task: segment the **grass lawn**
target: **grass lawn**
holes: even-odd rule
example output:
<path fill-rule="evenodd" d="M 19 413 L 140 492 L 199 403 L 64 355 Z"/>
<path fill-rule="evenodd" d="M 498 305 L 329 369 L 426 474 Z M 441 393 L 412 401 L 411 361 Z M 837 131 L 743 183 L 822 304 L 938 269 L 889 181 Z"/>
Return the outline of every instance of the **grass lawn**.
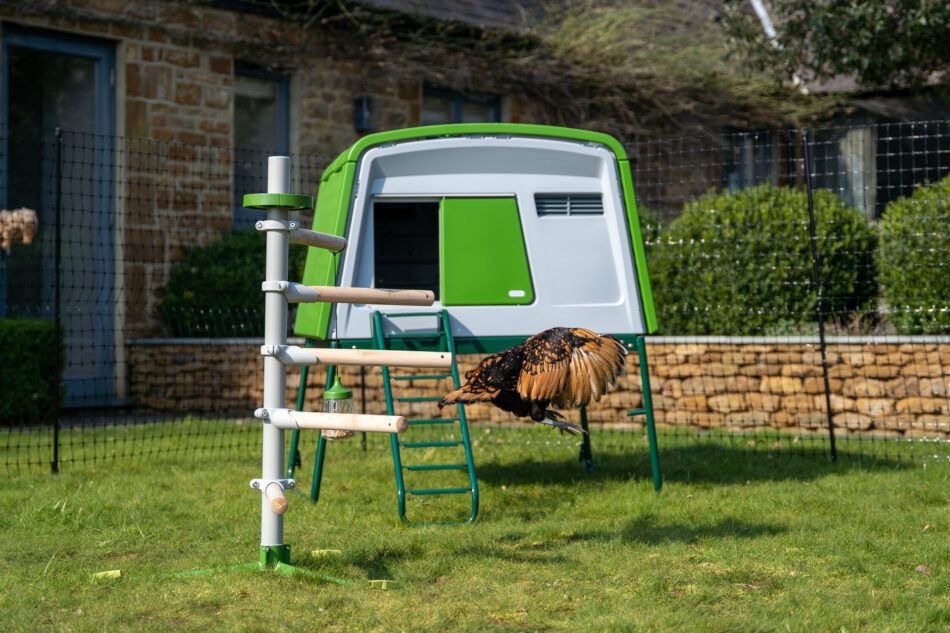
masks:
<path fill-rule="evenodd" d="M 646 452 L 595 450 L 597 473 L 589 476 L 568 450 L 515 444 L 476 450 L 482 507 L 475 524 L 453 527 L 405 527 L 397 521 L 391 457 L 377 447 L 363 454 L 356 445 L 329 451 L 320 503 L 312 505 L 292 492 L 284 530 L 296 565 L 351 582 L 344 586 L 312 577 L 230 570 L 181 579 L 172 573 L 251 562 L 258 557 L 260 497 L 247 483 L 261 473 L 257 454 L 218 462 L 157 455 L 99 465 L 68 465 L 61 474 L 34 473 L 9 476 L 0 493 L 0 607 L 5 631 L 681 631 L 945 631 L 950 625 L 950 469 L 944 464 L 865 462 L 843 456 L 836 465 L 823 458 L 716 450 L 662 450 L 665 483 L 661 494 L 654 493 Z M 118 569 L 123 573 L 118 579 L 91 580 L 95 572 Z M 296 473 L 303 493 L 309 489 L 309 466 Z M 310 552 L 315 549 L 341 549 L 339 556 L 317 557 Z M 388 591 L 370 587 L 371 579 L 392 580 Z"/>

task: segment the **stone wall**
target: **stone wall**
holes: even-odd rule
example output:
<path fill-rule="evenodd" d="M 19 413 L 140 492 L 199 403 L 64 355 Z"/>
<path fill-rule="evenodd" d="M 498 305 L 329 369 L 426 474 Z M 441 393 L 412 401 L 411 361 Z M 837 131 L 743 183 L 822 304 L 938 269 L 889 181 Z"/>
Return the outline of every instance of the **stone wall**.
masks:
<path fill-rule="evenodd" d="M 822 432 L 827 426 L 821 352 L 815 343 L 711 343 L 677 342 L 667 338 L 647 345 L 656 424 L 697 429 L 723 428 L 733 431 L 771 428 L 793 432 Z M 950 344 L 920 341 L 907 344 L 833 342 L 827 349 L 833 418 L 836 427 L 847 433 L 897 436 L 950 435 Z M 257 342 L 240 341 L 230 343 L 136 342 L 130 345 L 130 391 L 137 407 L 185 413 L 249 412 L 260 405 L 262 389 L 262 363 Z M 643 405 L 636 354 L 629 355 L 628 373 L 618 388 L 588 410 L 592 423 L 640 427 L 640 418 L 628 418 L 626 411 Z M 377 368 L 358 368 L 342 368 L 343 383 L 354 391 L 357 407 L 368 413 L 385 413 L 381 371 Z M 325 374 L 321 367 L 309 371 L 306 410 L 319 410 Z M 467 409 L 471 422 L 511 422 L 511 416 L 493 407 L 478 405 Z M 400 381 L 401 396 L 439 395 L 444 388 L 430 381 Z M 300 371 L 292 367 L 287 373 L 287 406 L 295 404 Z M 404 413 L 429 417 L 439 414 L 431 403 L 410 403 Z M 463 373 L 478 361 L 478 355 L 460 356 L 459 370 Z M 426 373 L 426 370 L 406 370 L 402 373 Z"/>
<path fill-rule="evenodd" d="M 717 427 L 739 430 L 760 427 L 812 430 L 827 428 L 825 385 L 820 347 L 815 343 L 791 344 L 725 344 L 667 343 L 650 346 L 654 405 L 659 423 L 691 426 L 700 428 Z M 922 342 L 898 344 L 833 342 L 827 348 L 829 393 L 835 426 L 860 434 L 868 433 L 894 435 L 950 432 L 950 345 Z"/>

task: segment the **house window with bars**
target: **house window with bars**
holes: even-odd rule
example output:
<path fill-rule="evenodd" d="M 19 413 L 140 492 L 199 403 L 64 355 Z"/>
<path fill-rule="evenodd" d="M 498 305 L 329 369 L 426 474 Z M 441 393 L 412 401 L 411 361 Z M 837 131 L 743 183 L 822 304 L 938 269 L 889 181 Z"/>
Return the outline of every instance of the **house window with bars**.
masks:
<path fill-rule="evenodd" d="M 238 66 L 235 71 L 234 90 L 234 123 L 235 145 L 234 180 L 234 206 L 233 227 L 240 228 L 251 226 L 258 220 L 264 218 L 264 211 L 243 208 L 243 194 L 266 191 L 265 177 L 267 157 L 271 155 L 286 155 L 289 151 L 289 80 L 287 76 L 271 73 L 245 66 Z"/>
<path fill-rule="evenodd" d="M 464 94 L 432 88 L 425 88 L 423 92 L 421 119 L 421 125 L 434 125 L 460 123 L 499 122 L 501 118 L 501 110 L 499 98 L 495 96 Z"/>

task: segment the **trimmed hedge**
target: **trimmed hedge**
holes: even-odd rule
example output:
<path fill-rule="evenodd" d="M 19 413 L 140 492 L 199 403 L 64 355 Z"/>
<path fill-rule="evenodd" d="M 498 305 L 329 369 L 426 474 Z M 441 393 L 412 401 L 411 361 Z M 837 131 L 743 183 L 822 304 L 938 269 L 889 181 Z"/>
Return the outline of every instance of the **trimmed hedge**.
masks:
<path fill-rule="evenodd" d="M 264 279 L 266 257 L 265 236 L 254 228 L 228 232 L 219 241 L 187 250 L 182 259 L 172 266 L 168 283 L 158 306 L 158 316 L 172 336 L 191 337 L 246 337 L 263 335 L 263 296 L 260 285 Z M 289 254 L 289 275 L 291 280 L 301 280 L 307 248 L 291 244 Z"/>
<path fill-rule="evenodd" d="M 880 224 L 880 236 L 877 257 L 882 298 L 889 311 L 889 318 L 899 333 L 916 334 L 945 334 L 950 332 L 950 175 L 934 184 L 925 184 L 916 188 L 912 195 L 892 201 L 886 208 Z"/>
<path fill-rule="evenodd" d="M 797 325 L 817 321 L 806 192 L 765 185 L 732 193 L 711 192 L 687 203 L 681 216 L 664 229 L 658 243 L 652 249 L 649 262 L 661 334 L 761 335 L 779 333 Z M 867 310 L 876 295 L 875 270 L 873 263 L 874 233 L 866 216 L 828 191 L 815 191 L 814 200 L 824 312 L 841 314 Z"/>
<path fill-rule="evenodd" d="M 57 388 L 64 368 L 65 351 L 61 345 L 57 358 L 56 329 L 52 320 L 4 318 L 0 321 L 0 424 L 8 426 L 23 426 L 49 422 L 55 415 L 61 402 L 62 392 Z"/>

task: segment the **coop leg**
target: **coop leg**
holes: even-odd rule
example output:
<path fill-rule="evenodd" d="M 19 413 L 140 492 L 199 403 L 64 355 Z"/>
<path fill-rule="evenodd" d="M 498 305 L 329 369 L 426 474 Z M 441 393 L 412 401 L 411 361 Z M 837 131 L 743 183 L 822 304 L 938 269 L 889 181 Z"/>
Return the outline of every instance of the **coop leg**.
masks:
<path fill-rule="evenodd" d="M 586 406 L 580 407 L 580 414 L 581 428 L 585 431 L 581 434 L 582 440 L 579 456 L 579 461 L 584 462 L 588 473 L 594 473 L 591 443 Z"/>

